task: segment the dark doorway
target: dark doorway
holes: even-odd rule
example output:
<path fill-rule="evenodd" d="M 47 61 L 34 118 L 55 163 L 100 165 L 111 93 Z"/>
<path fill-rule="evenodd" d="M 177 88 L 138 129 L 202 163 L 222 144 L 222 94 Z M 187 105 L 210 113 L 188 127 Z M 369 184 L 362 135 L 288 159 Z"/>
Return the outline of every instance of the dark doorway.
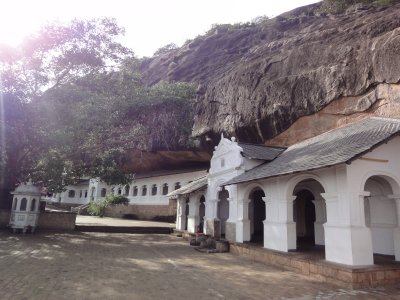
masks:
<path fill-rule="evenodd" d="M 203 233 L 204 231 L 204 226 L 205 208 L 205 198 L 203 195 L 200 199 L 199 214 L 199 232 Z"/>
<path fill-rule="evenodd" d="M 294 214 L 294 220 L 296 223 L 297 248 L 304 246 L 311 246 L 315 245 L 315 236 L 314 223 L 316 219 L 315 207 L 313 203 L 314 197 L 310 191 L 306 190 L 300 190 L 296 195 L 296 199 L 294 202 L 293 212 Z"/>
<path fill-rule="evenodd" d="M 221 225 L 221 236 L 224 236 L 225 234 L 226 222 L 229 217 L 229 204 L 228 200 L 229 196 L 229 192 L 224 188 L 219 192 L 218 197 L 219 200 L 218 205 L 218 213 L 217 215 Z"/>
<path fill-rule="evenodd" d="M 189 207 L 189 201 L 187 198 L 185 206 L 185 229 L 186 231 L 188 227 L 188 223 Z"/>
<path fill-rule="evenodd" d="M 265 193 L 262 190 L 258 189 L 251 193 L 250 198 L 251 200 L 249 206 L 249 214 L 251 222 L 251 242 L 262 243 L 264 238 L 264 226 L 263 222 L 266 217 L 265 203 L 262 198 L 265 197 Z"/>

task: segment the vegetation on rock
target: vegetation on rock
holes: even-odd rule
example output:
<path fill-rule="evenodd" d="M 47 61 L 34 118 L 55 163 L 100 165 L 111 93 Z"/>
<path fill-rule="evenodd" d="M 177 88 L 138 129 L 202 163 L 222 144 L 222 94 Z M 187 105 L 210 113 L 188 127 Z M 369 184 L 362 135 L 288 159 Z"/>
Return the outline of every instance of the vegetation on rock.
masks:
<path fill-rule="evenodd" d="M 369 4 L 385 6 L 394 4 L 400 2 L 399 0 L 323 0 L 320 9 L 321 12 L 336 14 L 342 13 L 344 12 L 350 7 L 357 4 Z"/>

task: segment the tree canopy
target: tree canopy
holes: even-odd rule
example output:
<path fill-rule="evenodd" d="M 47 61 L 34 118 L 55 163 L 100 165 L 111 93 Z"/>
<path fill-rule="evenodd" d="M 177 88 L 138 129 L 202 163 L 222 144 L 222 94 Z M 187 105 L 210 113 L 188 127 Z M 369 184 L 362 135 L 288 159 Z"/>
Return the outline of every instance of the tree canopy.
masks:
<path fill-rule="evenodd" d="M 127 159 L 126 151 L 131 148 L 144 150 L 173 149 L 190 146 L 190 135 L 193 118 L 192 114 L 193 86 L 186 83 L 170 83 L 162 82 L 153 86 L 147 86 L 142 83 L 140 68 L 141 61 L 135 57 L 132 51 L 116 41 L 123 31 L 113 19 L 96 19 L 87 21 L 75 20 L 68 24 L 49 24 L 38 33 L 30 37 L 18 49 L 0 44 L 0 111 L 1 173 L 0 188 L 4 195 L 18 183 L 30 177 L 52 191 L 59 191 L 84 175 L 100 177 L 109 183 L 125 183 L 131 179 L 122 169 Z"/>

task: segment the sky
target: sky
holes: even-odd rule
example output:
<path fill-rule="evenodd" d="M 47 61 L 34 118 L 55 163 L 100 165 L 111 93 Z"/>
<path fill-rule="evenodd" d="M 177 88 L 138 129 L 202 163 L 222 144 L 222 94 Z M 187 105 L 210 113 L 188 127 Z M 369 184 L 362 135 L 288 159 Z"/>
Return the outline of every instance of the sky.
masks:
<path fill-rule="evenodd" d="M 180 46 L 188 39 L 192 39 L 210 29 L 212 24 L 247 22 L 259 16 L 275 17 L 281 13 L 297 7 L 317 2 L 316 0 L 179 0 L 67 0 L 0 0 L 0 43 L 5 43 L 16 47 L 24 37 L 39 30 L 44 24 L 54 21 L 67 22 L 75 18 L 80 19 L 88 19 L 100 17 L 112 17 L 116 19 L 118 24 L 126 29 L 125 37 L 120 41 L 132 49 L 138 57 L 150 56 L 159 48 L 170 43 L 174 43 Z"/>

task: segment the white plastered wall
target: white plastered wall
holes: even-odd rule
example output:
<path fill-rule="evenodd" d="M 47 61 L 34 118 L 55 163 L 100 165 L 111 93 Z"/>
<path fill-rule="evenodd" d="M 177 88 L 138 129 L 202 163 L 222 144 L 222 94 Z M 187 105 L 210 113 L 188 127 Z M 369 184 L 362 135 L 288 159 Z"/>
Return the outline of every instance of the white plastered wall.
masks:
<path fill-rule="evenodd" d="M 261 188 L 266 196 L 264 200 L 266 204 L 266 219 L 264 223 L 264 247 L 281 251 L 287 251 L 296 249 L 296 225 L 293 221 L 293 206 L 296 190 L 306 188 L 313 192 L 314 196 L 318 197 L 314 203 L 316 211 L 315 236 L 315 244 L 325 245 L 325 254 L 328 261 L 350 265 L 373 265 L 373 251 L 385 254 L 395 254 L 397 261 L 400 257 L 400 234 L 399 230 L 400 202 L 399 180 L 400 176 L 400 163 L 398 157 L 398 152 L 400 148 L 400 136 L 392 140 L 349 164 L 344 164 L 313 171 L 289 175 L 246 183 L 238 184 L 238 203 L 237 207 L 238 217 L 236 236 L 237 242 L 248 241 L 250 234 L 250 227 L 246 228 L 245 221 L 248 216 L 248 198 L 251 191 L 255 188 Z M 385 197 L 386 204 L 373 203 L 372 218 L 372 228 L 366 226 L 365 213 L 365 197 L 371 195 L 370 191 L 366 191 L 365 182 L 372 176 L 380 176 L 389 181 L 393 194 Z M 317 181 L 323 188 L 322 192 L 314 187 L 307 187 L 308 183 Z M 397 216 L 392 215 L 395 209 Z M 392 242 L 388 242 L 392 234 Z M 374 231 L 384 233 L 380 235 Z M 322 214 L 325 208 L 326 215 Z"/>
<path fill-rule="evenodd" d="M 220 143 L 216 146 L 211 160 L 208 181 L 208 186 L 206 196 L 206 205 L 205 220 L 211 221 L 218 220 L 218 212 L 219 192 L 222 190 L 221 185 L 227 181 L 262 163 L 263 161 L 244 158 L 241 153 L 243 150 L 233 138 L 230 140 L 222 137 Z M 238 220 L 237 215 L 237 202 L 238 198 L 236 185 L 235 185 L 225 187 L 229 194 L 228 202 L 229 204 L 229 216 L 225 223 L 231 223 L 235 224 Z"/>
<path fill-rule="evenodd" d="M 400 137 L 396 137 L 386 143 L 367 153 L 347 166 L 349 193 L 351 201 L 351 209 L 352 215 L 351 222 L 353 226 L 367 227 L 367 236 L 362 240 L 359 239 L 354 241 L 362 251 L 368 255 L 370 260 L 373 261 L 373 253 L 391 255 L 395 255 L 396 260 L 400 260 L 400 231 L 399 227 L 400 205 L 400 162 L 399 158 L 400 142 Z"/>

